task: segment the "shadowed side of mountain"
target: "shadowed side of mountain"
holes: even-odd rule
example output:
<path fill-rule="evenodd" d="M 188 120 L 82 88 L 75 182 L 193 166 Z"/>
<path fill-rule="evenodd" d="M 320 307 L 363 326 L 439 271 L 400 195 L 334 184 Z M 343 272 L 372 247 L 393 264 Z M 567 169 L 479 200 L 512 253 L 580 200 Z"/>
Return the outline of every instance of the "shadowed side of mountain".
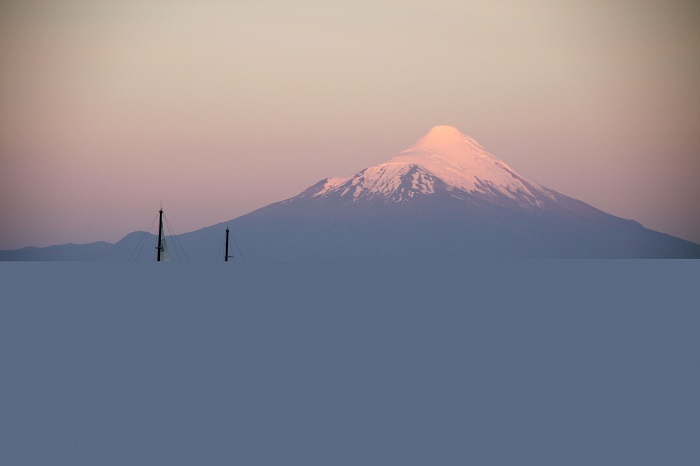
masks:
<path fill-rule="evenodd" d="M 289 204 L 277 203 L 233 220 L 168 239 L 170 245 L 176 243 L 183 253 L 172 254 L 174 260 L 201 262 L 222 261 L 226 227 L 231 229 L 230 253 L 234 262 L 261 263 L 290 262 L 337 262 L 341 268 L 344 261 L 379 262 L 461 262 L 476 258 L 700 258 L 700 245 L 647 229 L 634 222 L 613 217 L 588 225 L 547 214 L 536 217 L 507 210 L 466 208 L 462 203 L 459 209 L 452 209 L 426 202 L 405 206 L 352 206 L 334 211 L 330 205 L 317 205 L 313 213 Z M 138 232 L 129 235 L 116 244 L 96 243 L 81 245 L 74 244 L 0 252 L 0 260 L 154 261 L 157 236 Z"/>
<path fill-rule="evenodd" d="M 478 258 L 700 258 L 700 245 L 647 229 L 635 222 L 600 213 L 602 218 L 588 225 L 577 218 L 570 220 L 545 212 L 537 216 L 505 209 L 478 208 L 456 201 L 451 204 L 426 199 L 410 206 L 351 206 L 333 211 L 332 205 L 320 203 L 311 211 L 301 206 L 278 203 L 231 221 L 232 230 L 249 258 L 254 261 L 300 260 L 427 261 L 462 261 Z"/>

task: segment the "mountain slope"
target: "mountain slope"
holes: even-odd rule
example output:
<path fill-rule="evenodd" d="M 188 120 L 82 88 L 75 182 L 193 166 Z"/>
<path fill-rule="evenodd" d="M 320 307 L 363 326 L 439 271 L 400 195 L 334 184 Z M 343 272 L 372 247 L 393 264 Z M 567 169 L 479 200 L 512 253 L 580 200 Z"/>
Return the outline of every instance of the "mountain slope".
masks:
<path fill-rule="evenodd" d="M 349 178 L 330 178 L 320 182 L 293 198 L 284 202 L 308 201 L 315 198 L 330 199 L 337 205 L 346 205 L 350 203 L 381 203 L 385 204 L 410 203 L 424 197 L 439 198 L 443 203 L 453 197 L 467 206 L 492 208 L 501 207 L 514 211 L 538 215 L 547 212 L 561 216 L 586 221 L 604 218 L 610 219 L 615 218 L 595 208 L 545 187 L 525 177 L 483 149 L 477 142 L 450 126 L 436 126 L 415 144 L 387 162 L 363 170 Z"/>
<path fill-rule="evenodd" d="M 477 142 L 450 126 L 438 126 L 410 147 L 386 162 L 367 168 L 348 178 L 331 178 L 323 180 L 294 197 L 270 205 L 230 221 L 178 236 L 178 240 L 191 260 L 217 260 L 225 228 L 229 226 L 246 259 L 255 263 L 281 261 L 437 261 L 446 263 L 481 258 L 700 258 L 700 245 L 646 229 L 636 222 L 619 218 L 545 187 L 522 175 L 483 149 Z M 131 254 L 143 234 L 133 233 L 112 247 L 102 247 L 81 254 L 71 253 L 76 260 L 153 259 L 153 247 L 142 248 L 140 255 Z M 41 249 L 33 249 L 31 256 L 19 251 L 0 252 L 0 260 L 41 259 Z M 56 249 L 44 258 L 66 258 L 67 253 L 56 256 Z"/>
<path fill-rule="evenodd" d="M 323 180 L 294 197 L 268 206 L 229 222 L 247 255 L 258 261 L 293 260 L 332 260 L 453 261 L 474 258 L 657 258 L 700 257 L 700 245 L 646 229 L 636 222 L 619 218 L 545 187 L 522 175 L 486 151 L 475 141 L 452 127 L 440 126 L 434 128 L 416 143 L 384 163 L 367 168 L 348 178 L 331 178 Z M 221 233 L 222 224 L 183 236 L 183 245 L 190 243 L 194 246 L 196 237 L 210 231 Z"/>
<path fill-rule="evenodd" d="M 483 149 L 477 142 L 450 126 L 438 126 L 410 147 L 386 162 L 363 170 L 348 178 L 331 178 L 323 180 L 295 197 L 269 206 L 237 219 L 236 232 L 264 260 L 287 258 L 302 260 L 307 257 L 326 258 L 334 257 L 371 259 L 458 260 L 481 257 L 578 258 L 597 257 L 700 257 L 700 246 L 643 228 L 639 223 L 613 216 L 541 185 L 521 174 Z M 288 236 L 279 238 L 275 232 L 286 232 Z"/>
<path fill-rule="evenodd" d="M 458 198 L 463 194 L 469 194 L 495 202 L 527 208 L 533 206 L 541 207 L 550 199 L 554 198 L 553 192 L 520 175 L 507 165 L 484 150 L 477 142 L 450 126 L 440 126 L 432 128 L 429 133 L 415 144 L 387 162 L 365 169 L 349 179 L 331 178 L 316 186 L 317 190 L 308 194 L 314 197 L 336 195 L 340 197 L 350 197 L 354 200 L 369 200 L 381 198 L 390 202 L 405 202 L 413 197 L 447 192 Z"/>

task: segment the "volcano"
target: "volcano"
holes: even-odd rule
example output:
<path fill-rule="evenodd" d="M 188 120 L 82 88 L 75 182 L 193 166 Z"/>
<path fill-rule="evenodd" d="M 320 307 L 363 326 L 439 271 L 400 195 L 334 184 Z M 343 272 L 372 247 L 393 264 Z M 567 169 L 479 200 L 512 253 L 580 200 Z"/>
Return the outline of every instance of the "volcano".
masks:
<path fill-rule="evenodd" d="M 473 139 L 451 126 L 436 126 L 414 144 L 386 162 L 367 168 L 348 178 L 327 178 L 293 197 L 236 219 L 238 235 L 265 259 L 288 258 L 301 260 L 307 257 L 450 261 L 477 258 L 607 258 L 700 257 L 700 245 L 646 229 L 637 222 L 616 217 L 543 186 L 524 176 L 488 152 Z M 273 232 L 285 233 L 282 237 L 272 239 Z"/>
<path fill-rule="evenodd" d="M 486 151 L 474 140 L 450 126 L 436 126 L 415 144 L 387 162 L 363 170 L 350 178 L 332 178 L 324 180 L 287 202 L 313 198 L 332 199 L 339 204 L 357 203 L 410 204 L 420 199 L 445 202 L 447 197 L 461 201 L 462 207 L 504 208 L 517 212 L 541 213 L 547 211 L 560 214 L 573 213 L 584 216 L 602 213 L 585 204 L 564 196 L 521 175 L 509 166 Z"/>
<path fill-rule="evenodd" d="M 296 196 L 270 205 L 230 221 L 178 236 L 178 240 L 191 259 L 215 260 L 224 229 L 230 227 L 243 256 L 252 262 L 357 260 L 367 262 L 385 261 L 400 262 L 433 261 L 452 263 L 484 258 L 700 258 L 700 245 L 644 228 L 640 223 L 614 216 L 539 184 L 521 174 L 488 152 L 473 139 L 451 126 L 436 126 L 414 144 L 386 162 L 362 170 L 348 178 L 326 178 Z M 69 254 L 56 245 L 50 257 L 45 254 L 50 248 L 0 252 L 0 259 L 34 258 L 127 259 L 140 233 L 132 233 L 117 244 L 85 245 L 84 253 L 78 256 L 74 244 Z"/>

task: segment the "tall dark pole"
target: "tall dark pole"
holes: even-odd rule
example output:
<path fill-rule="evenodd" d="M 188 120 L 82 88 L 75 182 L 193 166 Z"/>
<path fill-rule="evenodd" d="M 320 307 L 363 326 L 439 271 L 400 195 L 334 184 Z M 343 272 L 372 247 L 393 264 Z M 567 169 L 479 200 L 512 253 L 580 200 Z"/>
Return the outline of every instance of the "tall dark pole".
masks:
<path fill-rule="evenodd" d="M 229 249 L 229 228 L 227 228 L 226 231 L 225 251 L 224 261 L 228 261 L 229 257 L 228 251 Z"/>
<path fill-rule="evenodd" d="M 159 231 L 158 236 L 157 257 L 157 261 L 161 261 L 162 242 L 162 238 L 163 216 L 163 212 L 162 207 L 159 212 L 160 217 L 159 218 Z"/>

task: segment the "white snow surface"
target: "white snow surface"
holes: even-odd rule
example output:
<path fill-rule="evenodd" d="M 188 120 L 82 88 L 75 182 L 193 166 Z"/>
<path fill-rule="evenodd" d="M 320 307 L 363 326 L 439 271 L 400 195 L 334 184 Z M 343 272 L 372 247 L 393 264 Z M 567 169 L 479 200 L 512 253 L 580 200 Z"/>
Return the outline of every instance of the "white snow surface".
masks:
<path fill-rule="evenodd" d="M 406 196 L 411 197 L 418 193 L 428 195 L 435 192 L 435 182 L 437 178 L 446 185 L 448 191 L 456 190 L 490 196 L 501 194 L 521 204 L 541 206 L 538 194 L 554 199 L 554 194 L 547 189 L 519 174 L 509 166 L 486 151 L 473 139 L 451 126 L 436 126 L 429 131 L 427 135 L 408 148 L 386 162 L 363 170 L 350 178 L 329 178 L 319 192 L 315 193 L 313 197 L 331 193 L 338 193 L 342 196 L 352 195 L 354 199 L 379 196 L 399 201 L 404 200 L 403 191 L 396 195 L 403 185 Z"/>
<path fill-rule="evenodd" d="M 318 192 L 314 194 L 314 197 L 324 194 L 328 192 L 336 189 L 343 184 L 347 182 L 350 178 L 334 177 L 326 180 L 324 185 L 322 189 Z"/>

